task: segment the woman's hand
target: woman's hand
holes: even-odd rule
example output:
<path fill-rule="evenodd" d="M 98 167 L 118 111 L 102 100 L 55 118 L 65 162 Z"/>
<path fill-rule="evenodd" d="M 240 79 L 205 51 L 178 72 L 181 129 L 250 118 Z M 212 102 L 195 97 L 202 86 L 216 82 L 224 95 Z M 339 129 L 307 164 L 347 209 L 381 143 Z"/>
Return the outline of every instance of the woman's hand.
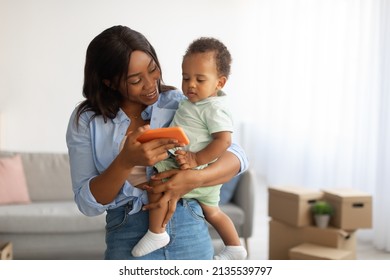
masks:
<path fill-rule="evenodd" d="M 169 203 L 168 211 L 163 224 L 167 224 L 176 209 L 176 204 L 181 197 L 195 188 L 203 186 L 211 186 L 224 183 L 228 181 L 240 171 L 240 161 L 232 152 L 225 152 L 218 160 L 204 169 L 198 170 L 189 169 L 183 170 L 178 170 L 176 169 L 160 173 L 152 177 L 153 182 L 155 185 L 153 187 L 153 193 L 163 193 L 162 198 L 157 202 L 148 204 L 143 207 L 144 210 L 158 208 L 167 203 Z M 161 181 L 166 179 L 169 180 L 163 182 Z"/>
<path fill-rule="evenodd" d="M 128 134 L 122 150 L 120 154 L 122 161 L 126 166 L 149 166 L 153 165 L 162 160 L 168 157 L 167 151 L 173 148 L 182 146 L 174 139 L 158 139 L 154 140 L 144 143 L 140 143 L 137 139 L 141 134 L 150 129 L 149 124 L 144 126 L 140 127 L 135 131 Z"/>
<path fill-rule="evenodd" d="M 146 182 L 133 186 L 136 188 L 143 190 L 148 191 L 148 192 L 153 190 L 153 186 L 154 185 L 150 184 L 150 182 Z"/>
<path fill-rule="evenodd" d="M 163 193 L 163 195 L 158 202 L 148 204 L 143 207 L 144 210 L 147 210 L 161 207 L 161 205 L 169 204 L 168 210 L 164 220 L 163 224 L 167 224 L 176 210 L 176 205 L 180 198 L 192 190 L 202 185 L 202 179 L 201 172 L 197 170 L 182 170 L 175 169 L 167 171 L 154 175 L 152 178 L 152 184 L 153 186 L 151 192 L 156 193 Z"/>
<path fill-rule="evenodd" d="M 127 178 L 133 167 L 138 166 L 146 166 L 153 165 L 159 161 L 168 157 L 167 150 L 180 146 L 177 142 L 177 140 L 169 139 L 159 139 L 150 141 L 146 143 L 141 143 L 136 139 L 145 131 L 151 128 L 147 125 L 146 125 L 127 135 L 127 138 L 119 154 L 105 171 L 91 180 L 90 187 L 91 191 L 97 202 L 102 204 L 106 204 L 113 201 L 122 187 L 124 182 Z M 148 186 L 144 185 L 139 187 L 148 191 Z M 109 184 L 110 188 L 106 188 Z"/>

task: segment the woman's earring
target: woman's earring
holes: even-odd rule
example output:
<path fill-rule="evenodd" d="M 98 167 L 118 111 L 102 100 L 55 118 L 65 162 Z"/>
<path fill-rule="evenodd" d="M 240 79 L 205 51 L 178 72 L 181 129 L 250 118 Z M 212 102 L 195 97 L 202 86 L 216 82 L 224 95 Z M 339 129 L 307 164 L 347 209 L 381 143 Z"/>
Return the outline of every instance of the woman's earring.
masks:
<path fill-rule="evenodd" d="M 103 81 L 102 81 L 104 85 L 108 87 L 110 90 L 111 88 L 111 82 L 107 79 L 103 79 Z"/>

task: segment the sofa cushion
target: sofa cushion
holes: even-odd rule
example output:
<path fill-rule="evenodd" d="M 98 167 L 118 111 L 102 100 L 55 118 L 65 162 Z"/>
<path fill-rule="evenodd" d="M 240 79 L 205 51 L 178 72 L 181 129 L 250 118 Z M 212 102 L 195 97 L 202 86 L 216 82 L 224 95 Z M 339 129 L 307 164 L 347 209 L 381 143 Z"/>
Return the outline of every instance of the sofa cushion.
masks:
<path fill-rule="evenodd" d="M 6 157 L 0 158 L 0 205 L 5 204 L 9 204 L 30 203 L 30 199 L 29 195 L 25 176 L 22 161 L 20 155 L 16 155 L 11 157 Z"/>
<path fill-rule="evenodd" d="M 221 188 L 220 195 L 220 202 L 219 200 L 220 205 L 223 205 L 231 201 L 232 198 L 237 187 L 241 175 L 238 175 L 234 177 L 228 182 L 223 184 Z"/>
<path fill-rule="evenodd" d="M 36 202 L 26 205 L 4 205 L 0 206 L 0 232 L 5 233 L 62 233 L 81 232 L 104 231 L 106 222 L 105 221 L 105 215 L 102 215 L 94 217 L 88 217 L 82 214 L 78 209 L 74 201 L 59 202 Z"/>
<path fill-rule="evenodd" d="M 0 151 L 0 157 L 5 156 L 11 156 L 16 154 L 20 154 L 22 159 L 23 165 L 30 197 L 32 201 L 50 201 L 73 200 L 73 194 L 70 173 L 70 169 L 68 155 L 65 153 L 48 153 L 22 152 L 18 153 L 9 151 Z"/>

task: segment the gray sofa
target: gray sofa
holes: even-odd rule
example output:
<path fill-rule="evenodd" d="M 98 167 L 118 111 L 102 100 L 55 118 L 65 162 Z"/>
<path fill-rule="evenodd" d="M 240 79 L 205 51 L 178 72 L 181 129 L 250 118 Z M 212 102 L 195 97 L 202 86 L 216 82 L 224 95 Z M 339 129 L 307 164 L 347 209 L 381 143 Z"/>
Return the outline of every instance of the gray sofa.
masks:
<path fill-rule="evenodd" d="M 23 166 L 32 203 L 21 205 L 0 205 L 0 240 L 13 242 L 14 259 L 101 259 L 105 248 L 105 216 L 87 217 L 79 211 L 73 199 L 68 158 L 67 154 L 43 153 L 21 153 Z M 1 152 L 0 156 L 7 156 L 13 153 Z"/>
<path fill-rule="evenodd" d="M 20 205 L 0 205 L 0 240 L 13 242 L 14 259 L 102 259 L 105 248 L 105 215 L 93 217 L 88 217 L 81 214 L 73 200 L 68 159 L 67 153 L 19 153 L 22 157 L 23 166 L 26 177 L 31 203 Z M 249 170 L 241 176 L 230 202 L 222 206 L 223 210 L 232 218 L 241 236 L 247 245 L 247 240 L 252 235 L 254 192 L 253 175 Z M 11 152 L 0 152 L 0 158 L 16 154 Z M 210 228 L 212 238 L 219 238 L 214 229 Z"/>

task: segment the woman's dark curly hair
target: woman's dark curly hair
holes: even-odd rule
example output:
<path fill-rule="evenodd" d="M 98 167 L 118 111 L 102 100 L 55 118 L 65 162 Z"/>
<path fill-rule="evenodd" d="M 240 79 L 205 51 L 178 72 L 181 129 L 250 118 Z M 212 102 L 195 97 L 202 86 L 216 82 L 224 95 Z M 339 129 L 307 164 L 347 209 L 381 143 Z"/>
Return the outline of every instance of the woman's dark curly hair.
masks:
<path fill-rule="evenodd" d="M 195 40 L 190 44 L 185 53 L 184 58 L 192 54 L 210 52 L 214 52 L 218 74 L 224 76 L 229 77 L 230 73 L 232 58 L 230 53 L 226 46 L 222 42 L 217 39 L 210 37 L 202 37 Z"/>
<path fill-rule="evenodd" d="M 84 72 L 84 76 L 83 95 L 86 99 L 79 105 L 77 113 L 77 122 L 83 112 L 93 110 L 94 114 L 92 118 L 97 116 L 102 115 L 105 121 L 115 118 L 123 98 L 121 94 L 117 91 L 121 78 L 127 76 L 128 66 L 129 60 L 132 52 L 136 50 L 142 51 L 150 55 L 161 71 L 160 64 L 153 46 L 149 42 L 142 34 L 125 26 L 114 26 L 105 30 L 93 39 L 87 48 Z M 161 79 L 158 83 L 159 91 L 162 92 L 172 88 L 167 86 L 161 85 Z M 106 85 L 102 80 L 108 80 L 112 84 Z"/>

